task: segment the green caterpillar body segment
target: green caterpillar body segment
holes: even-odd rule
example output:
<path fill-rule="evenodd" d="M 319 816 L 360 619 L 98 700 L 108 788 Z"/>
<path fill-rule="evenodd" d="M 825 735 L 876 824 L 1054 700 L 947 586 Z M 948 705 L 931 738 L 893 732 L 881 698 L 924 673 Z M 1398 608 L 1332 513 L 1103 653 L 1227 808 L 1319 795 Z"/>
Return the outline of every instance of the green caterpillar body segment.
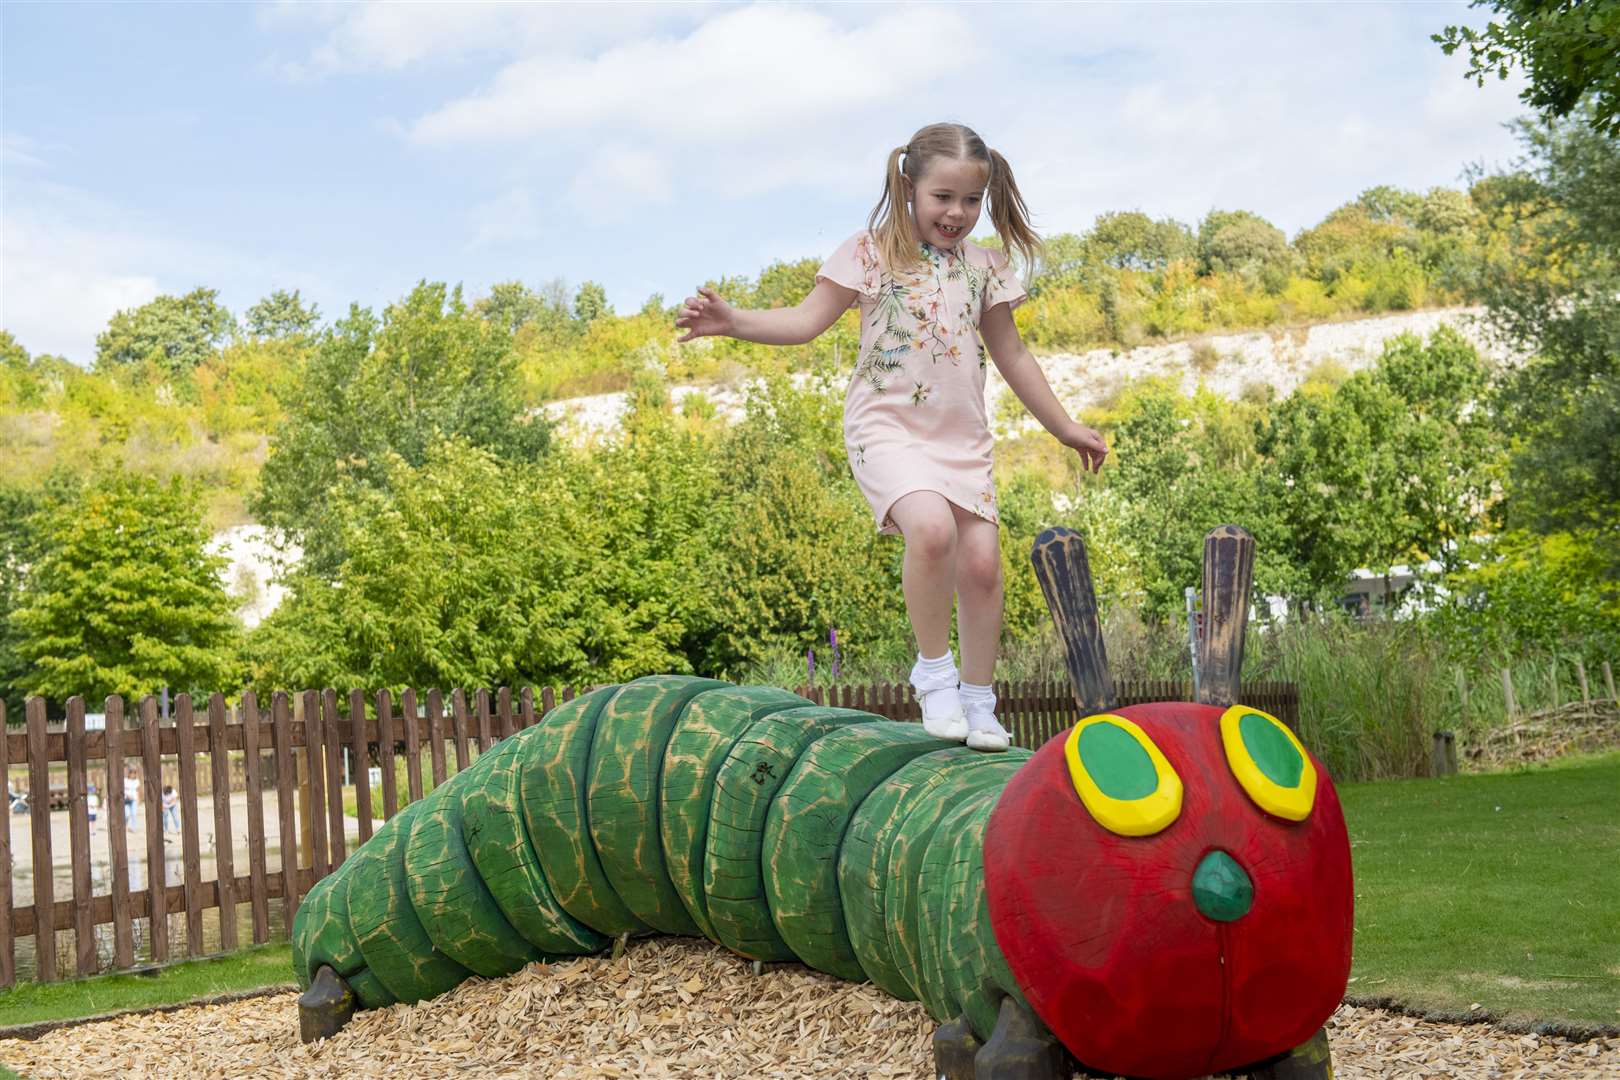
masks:
<path fill-rule="evenodd" d="M 733 747 L 754 721 L 784 710 L 811 707 L 802 697 L 774 687 L 735 687 L 722 694 L 702 694 L 691 702 L 678 719 L 668 742 L 660 785 L 660 837 L 669 879 L 703 936 L 717 941 L 703 885 L 705 858 L 710 826 L 710 811 L 715 779 Z"/>
<path fill-rule="evenodd" d="M 998 788 L 1031 753 L 1015 747 L 1004 755 L 988 755 L 958 745 L 916 757 L 891 775 L 862 801 L 850 822 L 841 847 L 838 864 L 839 894 L 849 938 L 865 975 L 890 994 L 906 1001 L 917 998 L 896 957 L 896 943 L 891 941 L 887 916 L 890 906 L 898 909 L 901 899 L 891 864 L 897 834 L 909 811 L 925 805 L 949 806 L 982 787 L 987 780 Z"/>
<path fill-rule="evenodd" d="M 479 756 L 471 765 L 387 821 L 346 863 L 315 885 L 299 909 L 292 934 L 295 969 L 306 987 L 320 966 L 332 966 L 367 1008 L 437 996 L 470 975 L 500 976 L 535 960 L 599 952 L 617 935 L 655 932 L 702 935 L 754 960 L 797 960 L 840 977 L 872 980 L 897 997 L 921 1000 L 940 1021 L 966 1014 L 982 1038 L 990 1035 L 1001 995 L 1020 994 L 991 934 L 983 885 L 982 844 L 989 813 L 1007 780 L 1031 755 L 1024 749 L 989 756 L 927 735 L 918 724 L 889 721 L 864 711 L 821 706 L 783 690 L 680 676 L 652 676 L 571 699 Z"/>

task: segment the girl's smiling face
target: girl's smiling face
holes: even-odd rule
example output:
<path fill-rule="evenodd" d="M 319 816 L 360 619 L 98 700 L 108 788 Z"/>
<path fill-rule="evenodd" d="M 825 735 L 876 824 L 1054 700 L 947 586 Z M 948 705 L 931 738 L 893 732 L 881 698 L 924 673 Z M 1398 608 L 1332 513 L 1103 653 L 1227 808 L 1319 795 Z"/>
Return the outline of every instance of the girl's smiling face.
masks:
<path fill-rule="evenodd" d="M 982 163 L 970 160 L 940 158 L 933 161 L 920 179 L 913 184 L 908 181 L 914 217 L 921 239 L 938 248 L 953 249 L 972 230 L 980 214 L 988 171 Z"/>

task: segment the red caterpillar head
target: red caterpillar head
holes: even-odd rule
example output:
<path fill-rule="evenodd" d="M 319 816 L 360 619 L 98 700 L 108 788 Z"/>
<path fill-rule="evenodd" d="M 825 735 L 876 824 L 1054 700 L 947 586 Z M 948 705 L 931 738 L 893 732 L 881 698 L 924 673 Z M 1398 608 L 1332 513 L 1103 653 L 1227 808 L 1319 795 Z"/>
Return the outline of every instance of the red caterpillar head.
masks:
<path fill-rule="evenodd" d="M 1326 772 L 1279 721 L 1253 708 L 1169 702 L 1127 707 L 1090 717 L 1045 745 L 1010 781 L 989 822 L 983 854 L 990 913 L 996 940 L 1035 1012 L 1081 1062 L 1092 1069 L 1151 1078 L 1189 1077 L 1241 1067 L 1305 1043 L 1335 1010 L 1347 983 L 1351 957 L 1353 893 L 1348 839 L 1340 805 Z"/>

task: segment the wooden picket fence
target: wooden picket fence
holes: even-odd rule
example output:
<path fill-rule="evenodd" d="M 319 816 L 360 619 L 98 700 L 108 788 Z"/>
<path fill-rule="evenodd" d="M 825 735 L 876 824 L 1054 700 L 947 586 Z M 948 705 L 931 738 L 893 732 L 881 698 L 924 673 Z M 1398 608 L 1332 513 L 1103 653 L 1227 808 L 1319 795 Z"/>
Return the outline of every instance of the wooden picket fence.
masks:
<path fill-rule="evenodd" d="M 451 754 L 458 772 L 500 739 L 532 725 L 577 692 L 550 688 L 474 692 L 428 693 L 376 691 L 275 693 L 266 714 L 250 691 L 232 708 L 219 693 L 206 700 L 201 718 L 190 696 L 181 694 L 170 721 L 161 719 L 151 696 L 137 703 L 138 726 L 128 727 L 122 698 L 107 698 L 105 731 L 86 731 L 84 699 L 69 699 L 64 732 L 47 731 L 45 701 L 29 699 L 24 730 L 0 737 L 0 776 L 25 765 L 33 792 L 48 792 L 51 766 L 66 762 L 70 896 L 58 897 L 53 853 L 59 845 L 48 804 L 31 809 L 31 905 L 14 892 L 10 800 L 0 801 L 0 989 L 15 985 L 18 942 L 32 939 L 36 980 L 59 979 L 58 934 L 78 975 L 137 967 L 137 939 L 143 967 L 171 961 L 171 920 L 183 919 L 186 956 L 205 955 L 204 911 L 216 913 L 218 950 L 239 947 L 238 908 L 248 905 L 252 943 L 263 944 L 271 937 L 271 901 L 278 901 L 278 938 L 287 936 L 301 898 L 353 849 L 372 835 L 375 825 L 424 795 L 424 761 L 434 787 L 448 779 Z M 998 713 L 1018 745 L 1036 747 L 1080 719 L 1066 682 L 997 684 Z M 899 721 L 921 718 L 909 684 L 871 685 L 798 688 L 801 696 L 818 703 L 859 709 Z M 1243 699 L 1297 728 L 1298 699 L 1292 683 L 1246 686 Z M 165 770 L 178 775 L 180 880 L 169 883 L 162 793 Z M 198 772 L 204 755 L 216 798 L 211 798 L 213 878 L 204 880 Z M 1118 685 L 1119 705 L 1188 698 L 1186 683 L 1146 682 Z M 130 766 L 138 772 L 145 843 L 130 848 L 121 781 Z M 93 859 L 87 791 L 99 774 L 106 834 L 105 864 Z M 245 822 L 232 807 L 230 776 L 235 766 L 246 780 Z M 372 813 L 371 762 L 380 768 L 380 819 Z M 105 865 L 106 892 L 92 891 L 93 866 Z M 245 829 L 246 866 L 238 873 L 235 849 Z M 344 788 L 352 789 L 357 812 L 345 818 Z M 278 858 L 268 858 L 267 824 L 274 827 Z M 145 881 L 131 885 L 132 853 Z M 406 784 L 400 792 L 395 764 L 403 760 Z M 266 818 L 265 799 L 272 788 L 275 806 Z"/>

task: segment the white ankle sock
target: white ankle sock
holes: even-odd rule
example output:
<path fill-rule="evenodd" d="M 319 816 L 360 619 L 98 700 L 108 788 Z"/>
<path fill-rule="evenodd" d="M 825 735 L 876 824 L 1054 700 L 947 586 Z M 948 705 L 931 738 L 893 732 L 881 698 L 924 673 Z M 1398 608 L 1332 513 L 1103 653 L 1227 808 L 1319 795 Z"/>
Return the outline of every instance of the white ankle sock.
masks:
<path fill-rule="evenodd" d="M 996 699 L 991 685 L 985 685 L 971 684 L 964 681 L 960 683 L 959 688 L 960 696 L 964 704 L 981 702 L 990 704 L 992 708 Z"/>
<path fill-rule="evenodd" d="M 948 648 L 946 653 L 937 658 L 926 658 L 919 651 L 916 668 L 923 674 L 936 675 L 950 673 L 955 669 L 954 659 Z"/>

